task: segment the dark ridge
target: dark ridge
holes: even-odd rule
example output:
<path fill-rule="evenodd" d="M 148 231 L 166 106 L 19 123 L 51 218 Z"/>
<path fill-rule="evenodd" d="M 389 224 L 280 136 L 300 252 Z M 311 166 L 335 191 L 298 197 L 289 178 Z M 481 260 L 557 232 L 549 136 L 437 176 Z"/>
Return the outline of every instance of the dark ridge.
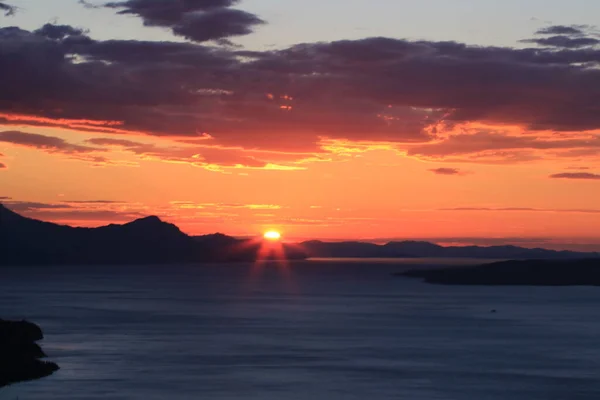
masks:
<path fill-rule="evenodd" d="M 209 235 L 198 238 L 191 237 L 182 232 L 177 226 L 163 221 L 159 217 L 153 216 L 140 219 L 121 225 L 114 224 L 97 228 L 77 228 L 39 221 L 21 216 L 0 204 L 0 265 L 55 265 L 68 264 L 72 265 L 151 264 L 168 264 L 181 263 L 254 261 L 258 258 L 263 242 L 241 240 L 221 234 Z M 293 246 L 281 245 L 282 251 L 274 252 L 272 257 L 301 259 L 306 256 Z"/>
<path fill-rule="evenodd" d="M 341 258 L 348 257 L 375 258 L 473 258 L 497 260 L 502 259 L 576 259 L 600 257 L 600 253 L 583 253 L 568 251 L 557 251 L 538 248 L 532 249 L 513 246 L 499 246 L 483 247 L 479 246 L 445 247 L 433 243 L 418 241 L 391 242 L 384 245 L 377 245 L 372 243 L 356 242 L 333 242 L 309 241 L 300 244 L 309 257 L 337 257 Z"/>

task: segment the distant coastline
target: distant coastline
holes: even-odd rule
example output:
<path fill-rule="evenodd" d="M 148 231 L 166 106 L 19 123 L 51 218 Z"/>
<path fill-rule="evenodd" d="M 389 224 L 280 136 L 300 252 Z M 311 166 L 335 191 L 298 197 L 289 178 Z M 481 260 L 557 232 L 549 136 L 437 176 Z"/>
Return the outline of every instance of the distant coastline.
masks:
<path fill-rule="evenodd" d="M 583 253 L 542 249 L 531 249 L 513 246 L 500 246 L 482 247 L 478 246 L 446 247 L 427 242 L 417 241 L 392 242 L 382 245 L 363 242 L 324 242 L 315 240 L 294 244 L 266 241 L 259 239 L 239 239 L 222 234 L 216 234 L 193 237 L 182 232 L 177 226 L 163 221 L 155 216 L 146 217 L 121 225 L 114 224 L 96 228 L 78 228 L 46 222 L 24 217 L 0 204 L 0 265 L 122 265 L 224 262 L 252 262 L 258 260 L 302 260 L 310 258 L 382 259 L 423 258 L 456 259 L 459 264 L 461 259 L 500 260 L 515 259 L 540 259 L 563 260 L 594 258 L 600 259 L 600 253 Z"/>
<path fill-rule="evenodd" d="M 432 243 L 420 241 L 409 241 L 391 242 L 381 245 L 364 242 L 334 242 L 308 241 L 299 244 L 308 257 L 313 258 L 375 258 L 379 259 L 398 258 L 435 258 L 446 259 L 450 258 L 461 259 L 499 260 L 522 259 L 567 259 L 600 258 L 600 253 L 590 253 L 567 251 L 560 251 L 537 248 L 532 249 L 514 246 L 491 246 L 487 247 L 479 246 L 453 246 L 445 247 Z"/>
<path fill-rule="evenodd" d="M 472 267 L 429 269 L 415 269 L 394 275 L 401 277 L 422 279 L 425 283 L 451 285 L 517 286 L 600 286 L 600 259 L 565 260 L 515 260 L 499 262 Z"/>

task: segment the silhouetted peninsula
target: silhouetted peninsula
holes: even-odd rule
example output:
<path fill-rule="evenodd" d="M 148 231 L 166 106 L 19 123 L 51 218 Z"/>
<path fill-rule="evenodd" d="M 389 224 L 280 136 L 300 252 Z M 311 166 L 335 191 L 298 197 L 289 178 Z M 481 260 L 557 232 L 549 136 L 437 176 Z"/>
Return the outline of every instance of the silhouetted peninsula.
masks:
<path fill-rule="evenodd" d="M 96 228 L 77 228 L 40 221 L 24 217 L 12 211 L 0 204 L 0 265 L 54 265 L 69 264 L 73 265 L 150 264 L 169 264 L 178 263 L 255 261 L 260 255 L 264 242 L 253 240 L 241 240 L 219 234 L 193 238 L 183 233 L 177 226 L 164 222 L 156 216 L 152 216 L 121 225 L 112 225 Z M 281 244 L 278 252 L 265 252 L 266 258 L 305 259 L 304 253 L 292 247 Z"/>
<path fill-rule="evenodd" d="M 310 258 L 325 258 L 329 257 L 346 258 L 358 257 L 363 258 L 472 258 L 498 260 L 503 259 L 576 259 L 600 257 L 599 253 L 583 253 L 568 251 L 557 251 L 538 248 L 532 249 L 513 246 L 500 246 L 482 247 L 478 246 L 446 247 L 432 243 L 420 241 L 412 241 L 392 242 L 382 245 L 363 242 L 335 242 L 309 241 L 300 245 Z"/>
<path fill-rule="evenodd" d="M 518 286 L 600 286 L 600 259 L 582 259 L 580 260 L 518 260 L 494 263 L 475 267 L 461 268 L 449 268 L 429 270 L 423 269 L 396 274 L 398 276 L 423 279 L 425 282 L 434 284 L 463 285 Z"/>
<path fill-rule="evenodd" d="M 39 326 L 26 321 L 13 322 L 13 321 L 0 320 L 0 388 L 16 383 L 26 381 L 38 379 L 49 376 L 59 369 L 58 365 L 54 363 L 40 360 L 47 357 L 41 348 L 36 342 L 43 339 L 43 333 Z"/>

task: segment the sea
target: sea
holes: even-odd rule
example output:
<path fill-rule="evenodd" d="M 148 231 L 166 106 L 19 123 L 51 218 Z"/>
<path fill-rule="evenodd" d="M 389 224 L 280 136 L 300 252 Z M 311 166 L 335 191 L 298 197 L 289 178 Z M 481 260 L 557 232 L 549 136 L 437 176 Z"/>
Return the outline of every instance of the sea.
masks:
<path fill-rule="evenodd" d="M 478 262 L 461 260 L 361 260 L 335 259 L 276 263 L 152 266 L 10 267 L 0 269 L 0 318 L 27 319 L 39 324 L 46 334 L 41 346 L 62 369 L 53 376 L 39 381 L 15 385 L 0 391 L 0 399 L 17 400 L 375 400 L 555 400 L 600 399 L 600 287 L 488 287 L 438 286 L 391 275 L 407 269 Z"/>

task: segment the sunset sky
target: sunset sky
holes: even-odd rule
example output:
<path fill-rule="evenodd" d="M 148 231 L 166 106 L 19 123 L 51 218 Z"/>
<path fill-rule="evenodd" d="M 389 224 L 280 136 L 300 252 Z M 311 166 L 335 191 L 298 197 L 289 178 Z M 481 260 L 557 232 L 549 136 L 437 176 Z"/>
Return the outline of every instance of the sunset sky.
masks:
<path fill-rule="evenodd" d="M 514 244 L 600 251 L 600 56 L 599 1 L 593 0 L 248 0 L 0 0 L 0 173 L 0 202 L 29 217 L 80 226 L 120 223 L 154 213 L 192 235 L 217 232 L 245 236 L 276 228 L 288 239 L 430 239 L 441 243 Z"/>

